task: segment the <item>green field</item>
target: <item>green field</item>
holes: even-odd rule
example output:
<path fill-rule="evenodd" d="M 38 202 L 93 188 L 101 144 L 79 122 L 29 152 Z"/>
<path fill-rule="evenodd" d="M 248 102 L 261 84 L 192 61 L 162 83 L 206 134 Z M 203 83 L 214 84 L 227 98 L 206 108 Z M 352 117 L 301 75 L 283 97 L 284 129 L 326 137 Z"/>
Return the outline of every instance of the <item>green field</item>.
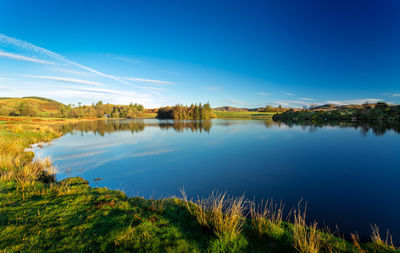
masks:
<path fill-rule="evenodd" d="M 247 112 L 249 111 L 239 112 L 221 111 L 214 111 L 218 118 L 252 118 L 257 119 L 272 118 L 272 116 L 276 113 L 260 112 Z"/>

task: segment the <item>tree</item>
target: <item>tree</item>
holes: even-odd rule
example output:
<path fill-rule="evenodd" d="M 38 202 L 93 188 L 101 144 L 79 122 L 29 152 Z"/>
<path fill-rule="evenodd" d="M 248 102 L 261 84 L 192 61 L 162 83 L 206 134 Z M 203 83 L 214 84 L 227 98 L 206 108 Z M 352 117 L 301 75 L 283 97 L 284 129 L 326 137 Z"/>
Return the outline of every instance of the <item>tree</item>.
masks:
<path fill-rule="evenodd" d="M 28 103 L 22 102 L 24 103 L 21 103 L 18 109 L 19 109 L 19 115 L 24 116 L 28 116 L 32 117 L 37 116 L 38 112 L 37 109 Z"/>

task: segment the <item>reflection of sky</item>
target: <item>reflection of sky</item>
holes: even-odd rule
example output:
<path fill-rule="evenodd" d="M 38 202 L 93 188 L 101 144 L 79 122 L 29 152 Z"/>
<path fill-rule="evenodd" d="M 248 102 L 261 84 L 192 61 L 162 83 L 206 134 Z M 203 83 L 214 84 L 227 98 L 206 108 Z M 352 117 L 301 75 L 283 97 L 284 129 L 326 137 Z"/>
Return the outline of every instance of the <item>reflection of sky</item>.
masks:
<path fill-rule="evenodd" d="M 370 223 L 376 223 L 392 229 L 393 234 L 400 235 L 400 223 L 393 211 L 400 212 L 400 198 L 392 193 L 400 192 L 399 178 L 400 156 L 400 136 L 391 131 L 379 137 L 368 131 L 364 136 L 358 128 L 326 127 L 320 128 L 266 124 L 260 120 L 213 120 L 212 126 L 209 132 L 188 130 L 177 131 L 172 128 L 164 129 L 157 127 L 157 120 L 146 120 L 146 126 L 143 131 L 133 133 L 128 130 L 112 132 L 103 136 L 92 133 L 67 134 L 42 149 L 36 149 L 39 157 L 50 156 L 60 168 L 59 179 L 71 176 L 81 176 L 90 181 L 97 177 L 104 180 L 91 184 L 124 190 L 130 196 L 138 194 L 146 197 L 179 195 L 179 188 L 184 187 L 189 196 L 206 195 L 214 189 L 226 190 L 230 193 L 240 195 L 244 193 L 249 197 L 264 198 L 271 197 L 286 202 L 289 207 L 294 205 L 302 198 L 308 202 L 310 208 L 309 215 L 334 226 L 338 223 L 343 230 L 354 232 L 356 228 L 360 233 L 368 231 Z"/>

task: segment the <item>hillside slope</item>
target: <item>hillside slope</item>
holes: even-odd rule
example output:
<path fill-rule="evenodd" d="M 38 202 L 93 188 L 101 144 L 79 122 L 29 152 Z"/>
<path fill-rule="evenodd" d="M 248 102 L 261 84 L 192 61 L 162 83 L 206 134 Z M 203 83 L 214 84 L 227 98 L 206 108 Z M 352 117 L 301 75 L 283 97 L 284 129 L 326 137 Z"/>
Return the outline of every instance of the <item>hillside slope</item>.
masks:
<path fill-rule="evenodd" d="M 65 105 L 59 102 L 50 99 L 38 97 L 25 97 L 21 98 L 0 98 L 0 115 L 23 116 L 28 116 L 23 114 L 31 113 L 35 116 L 45 117 L 49 117 L 58 115 L 60 111 Z"/>

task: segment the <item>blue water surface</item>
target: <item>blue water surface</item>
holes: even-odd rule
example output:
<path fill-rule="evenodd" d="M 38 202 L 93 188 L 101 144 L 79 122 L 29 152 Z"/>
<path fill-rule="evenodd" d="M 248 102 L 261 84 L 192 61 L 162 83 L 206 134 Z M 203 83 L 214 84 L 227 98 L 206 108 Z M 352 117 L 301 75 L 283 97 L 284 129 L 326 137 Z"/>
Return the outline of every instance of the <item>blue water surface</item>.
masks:
<path fill-rule="evenodd" d="M 153 119 L 137 120 L 110 120 L 90 122 L 67 126 L 60 126 L 66 134 L 43 148 L 34 150 L 38 157 L 50 157 L 59 168 L 58 179 L 74 176 L 80 176 L 90 181 L 92 186 L 102 186 L 122 190 L 128 195 L 161 198 L 180 194 L 180 189 L 184 188 L 187 194 L 192 197 L 207 195 L 212 191 L 217 189 L 236 196 L 244 194 L 250 199 L 272 198 L 286 203 L 286 210 L 296 206 L 299 201 L 307 202 L 307 215 L 310 220 L 315 219 L 322 225 L 327 225 L 334 229 L 337 225 L 341 232 L 351 233 L 356 231 L 362 236 L 368 236 L 370 232 L 370 224 L 378 224 L 384 232 L 388 227 L 397 242 L 400 238 L 400 135 L 391 129 L 377 133 L 361 128 L 337 126 L 327 126 L 321 127 L 288 125 L 275 123 L 270 120 L 235 120 L 217 119 L 209 121 L 169 121 Z"/>

